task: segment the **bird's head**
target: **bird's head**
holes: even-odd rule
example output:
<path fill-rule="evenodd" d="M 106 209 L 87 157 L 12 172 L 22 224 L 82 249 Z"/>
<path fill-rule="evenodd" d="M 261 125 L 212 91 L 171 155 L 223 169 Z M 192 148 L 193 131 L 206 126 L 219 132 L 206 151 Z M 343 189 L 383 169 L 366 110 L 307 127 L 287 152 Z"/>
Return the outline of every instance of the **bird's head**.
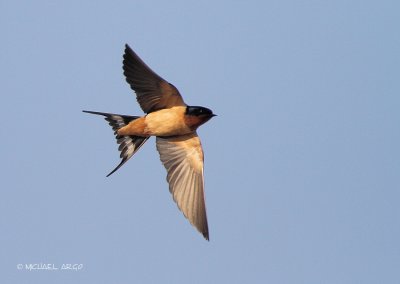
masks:
<path fill-rule="evenodd" d="M 191 127 L 194 130 L 209 120 L 213 117 L 216 116 L 210 109 L 204 107 L 198 106 L 187 106 L 185 114 L 185 118 L 186 122 L 190 128 Z"/>

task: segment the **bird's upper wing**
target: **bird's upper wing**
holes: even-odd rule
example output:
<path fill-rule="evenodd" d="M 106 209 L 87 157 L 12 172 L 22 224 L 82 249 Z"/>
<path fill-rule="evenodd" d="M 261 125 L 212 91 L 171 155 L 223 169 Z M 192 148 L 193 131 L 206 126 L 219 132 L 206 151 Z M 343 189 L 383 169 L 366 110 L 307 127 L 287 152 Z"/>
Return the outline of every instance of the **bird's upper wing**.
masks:
<path fill-rule="evenodd" d="M 158 110 L 175 106 L 186 106 L 179 92 L 176 87 L 166 81 L 149 68 L 127 44 L 125 47 L 125 52 L 123 58 L 123 65 L 124 75 L 126 76 L 126 80 L 137 95 L 137 100 L 144 112 L 149 113 Z"/>
<path fill-rule="evenodd" d="M 202 148 L 200 140 L 196 132 L 185 135 L 173 137 L 157 137 L 157 150 L 159 151 L 161 160 L 167 171 L 167 180 L 169 184 L 169 189 L 173 196 L 174 200 L 185 216 L 202 234 L 208 241 L 209 237 L 205 203 L 204 185 L 203 168 L 203 161 L 204 161 Z"/>

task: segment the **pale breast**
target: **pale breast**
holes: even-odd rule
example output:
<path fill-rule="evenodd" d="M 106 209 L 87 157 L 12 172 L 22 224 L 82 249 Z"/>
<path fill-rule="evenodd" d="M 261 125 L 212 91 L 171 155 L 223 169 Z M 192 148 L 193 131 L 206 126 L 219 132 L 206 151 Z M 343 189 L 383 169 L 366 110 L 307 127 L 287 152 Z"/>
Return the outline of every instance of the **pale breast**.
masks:
<path fill-rule="evenodd" d="M 191 130 L 186 124 L 184 118 L 186 107 L 182 106 L 179 106 L 168 109 L 164 109 L 154 112 L 150 113 L 145 116 L 145 123 L 146 125 L 145 132 L 149 133 L 149 135 L 160 136 L 164 136 L 183 135 L 191 132 Z"/>

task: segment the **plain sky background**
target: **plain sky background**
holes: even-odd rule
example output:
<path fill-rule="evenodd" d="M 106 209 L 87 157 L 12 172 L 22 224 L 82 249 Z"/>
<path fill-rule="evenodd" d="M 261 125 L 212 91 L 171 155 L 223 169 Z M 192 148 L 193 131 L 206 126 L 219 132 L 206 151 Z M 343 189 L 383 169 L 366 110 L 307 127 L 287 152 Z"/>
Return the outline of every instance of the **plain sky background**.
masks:
<path fill-rule="evenodd" d="M 1 111 L 0 274 L 0 283 L 400 283 L 400 24 L 400 1 L 133 1 L 2 1 L 0 5 L 0 107 Z M 119 154 L 111 129 L 102 118 L 82 113 L 83 109 L 138 115 L 143 114 L 122 74 L 122 56 L 125 42 L 129 44 L 157 73 L 178 87 L 187 103 L 211 108 L 218 116 L 199 129 L 205 153 L 206 196 L 211 242 L 206 241 L 186 220 L 173 202 L 165 179 L 166 175 L 152 139 L 125 165 L 110 178 L 105 175 L 119 163 Z M 84 264 L 81 271 L 17 271 L 17 263 Z"/>

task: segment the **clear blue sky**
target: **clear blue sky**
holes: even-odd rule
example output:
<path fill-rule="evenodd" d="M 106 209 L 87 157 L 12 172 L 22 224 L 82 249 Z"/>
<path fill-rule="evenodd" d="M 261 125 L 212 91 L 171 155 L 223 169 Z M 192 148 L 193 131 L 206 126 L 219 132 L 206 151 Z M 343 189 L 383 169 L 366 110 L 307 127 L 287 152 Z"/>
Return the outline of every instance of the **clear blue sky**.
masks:
<path fill-rule="evenodd" d="M 400 128 L 400 3 L 396 1 L 77 1 L 4 1 L 0 2 L 0 106 L 1 112 L 0 283 L 354 283 L 400 283 Z M 126 42 L 157 72 L 179 88 L 188 104 L 210 107 L 218 116 L 199 129 L 205 153 L 206 196 L 210 231 L 210 242 L 205 241 L 183 217 L 172 201 L 153 138 L 112 177 L 104 177 L 120 160 L 111 129 L 103 119 L 81 113 L 83 109 L 138 115 L 143 114 L 122 74 L 122 53 Z M 81 271 L 18 271 L 17 264 L 48 263 L 59 266 L 65 263 L 83 264 Z"/>

